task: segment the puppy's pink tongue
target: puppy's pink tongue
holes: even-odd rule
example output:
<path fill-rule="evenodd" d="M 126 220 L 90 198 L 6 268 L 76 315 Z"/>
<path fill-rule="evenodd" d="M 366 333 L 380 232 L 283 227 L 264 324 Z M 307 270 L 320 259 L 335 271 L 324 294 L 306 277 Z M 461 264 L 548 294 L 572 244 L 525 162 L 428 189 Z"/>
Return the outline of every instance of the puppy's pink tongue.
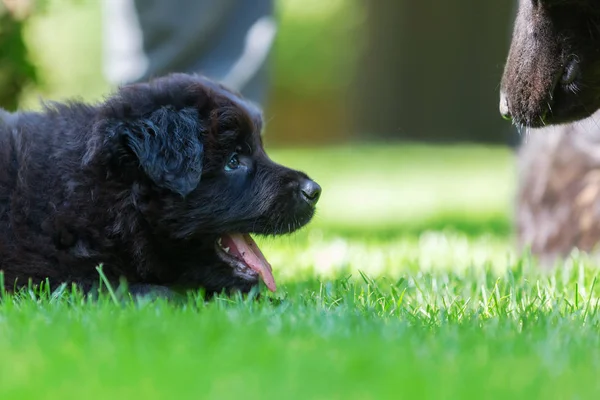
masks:
<path fill-rule="evenodd" d="M 271 267 L 256 243 L 249 234 L 241 234 L 238 233 L 222 236 L 222 246 L 230 248 L 230 253 L 242 259 L 250 268 L 258 273 L 265 284 L 272 292 L 276 292 L 276 286 Z"/>

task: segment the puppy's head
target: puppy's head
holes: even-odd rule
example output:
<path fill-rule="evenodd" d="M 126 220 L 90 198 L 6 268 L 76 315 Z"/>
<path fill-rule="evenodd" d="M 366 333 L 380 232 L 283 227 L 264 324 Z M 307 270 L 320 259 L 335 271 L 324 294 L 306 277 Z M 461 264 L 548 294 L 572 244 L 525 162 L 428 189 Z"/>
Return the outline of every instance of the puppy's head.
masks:
<path fill-rule="evenodd" d="M 188 241 L 195 251 L 201 248 L 203 258 L 198 260 L 198 268 L 205 281 L 200 283 L 211 290 L 232 289 L 249 289 L 261 277 L 270 290 L 276 290 L 270 266 L 249 234 L 278 235 L 293 232 L 308 223 L 313 217 L 321 188 L 305 174 L 274 163 L 266 154 L 261 141 L 262 117 L 258 109 L 239 95 L 205 78 L 193 75 L 175 74 L 146 83 L 127 86 L 105 104 L 101 127 L 112 172 L 118 179 L 131 185 L 138 209 L 156 236 L 181 243 Z"/>
<path fill-rule="evenodd" d="M 533 127 L 570 122 L 588 117 L 600 107 L 600 3 L 596 0 L 519 0 L 519 8 L 514 27 L 512 41 L 501 85 L 500 112 L 507 119 L 512 119 L 516 124 Z"/>

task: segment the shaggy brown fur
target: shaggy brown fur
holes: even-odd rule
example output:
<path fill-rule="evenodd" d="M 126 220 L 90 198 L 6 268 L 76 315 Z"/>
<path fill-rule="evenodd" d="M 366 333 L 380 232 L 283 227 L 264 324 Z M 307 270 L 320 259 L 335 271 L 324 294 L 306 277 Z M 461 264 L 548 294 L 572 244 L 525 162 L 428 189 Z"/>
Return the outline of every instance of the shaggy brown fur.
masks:
<path fill-rule="evenodd" d="M 600 112 L 593 117 L 577 123 L 532 130 L 519 152 L 519 183 L 517 203 L 517 226 L 519 245 L 523 247 L 530 247 L 533 254 L 539 257 L 545 264 L 567 255 L 575 248 L 588 252 L 594 250 L 600 241 L 600 127 L 596 121 L 600 119 Z"/>

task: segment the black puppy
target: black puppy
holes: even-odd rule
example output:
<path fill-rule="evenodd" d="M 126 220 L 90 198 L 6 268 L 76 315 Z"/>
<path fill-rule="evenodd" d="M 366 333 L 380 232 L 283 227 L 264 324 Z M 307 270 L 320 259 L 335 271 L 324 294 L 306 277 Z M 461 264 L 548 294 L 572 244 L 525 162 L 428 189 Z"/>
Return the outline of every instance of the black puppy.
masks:
<path fill-rule="evenodd" d="M 321 190 L 320 186 L 302 173 L 274 163 L 266 155 L 261 141 L 262 118 L 258 109 L 235 93 L 201 76 L 174 74 L 147 83 L 125 86 L 105 102 L 96 106 L 77 103 L 46 105 L 43 112 L 0 113 L 0 264 L 8 290 L 49 278 L 51 285 L 72 281 L 87 291 L 98 282 L 97 266 L 102 263 L 104 275 L 113 283 L 125 278 L 133 291 L 146 292 L 152 285 L 181 289 L 203 288 L 208 292 L 249 291 L 261 278 L 270 290 L 275 291 L 275 284 L 269 264 L 249 234 L 278 235 L 293 232 L 311 221 Z"/>
<path fill-rule="evenodd" d="M 501 84 L 500 111 L 505 118 L 513 120 L 516 124 L 533 127 L 570 122 L 586 118 L 600 108 L 600 0 L 519 0 L 518 14 L 515 23 L 511 45 Z"/>

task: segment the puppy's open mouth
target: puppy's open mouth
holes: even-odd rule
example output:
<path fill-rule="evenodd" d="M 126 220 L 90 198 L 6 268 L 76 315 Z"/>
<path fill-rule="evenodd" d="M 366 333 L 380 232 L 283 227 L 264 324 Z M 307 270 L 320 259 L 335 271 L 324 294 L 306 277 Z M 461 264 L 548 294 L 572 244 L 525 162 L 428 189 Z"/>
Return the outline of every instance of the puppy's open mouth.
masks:
<path fill-rule="evenodd" d="M 245 274 L 258 274 L 269 290 L 275 292 L 276 286 L 271 267 L 256 243 L 249 234 L 234 233 L 224 235 L 217 239 L 216 244 L 217 255 L 225 262 L 234 268 Z"/>

